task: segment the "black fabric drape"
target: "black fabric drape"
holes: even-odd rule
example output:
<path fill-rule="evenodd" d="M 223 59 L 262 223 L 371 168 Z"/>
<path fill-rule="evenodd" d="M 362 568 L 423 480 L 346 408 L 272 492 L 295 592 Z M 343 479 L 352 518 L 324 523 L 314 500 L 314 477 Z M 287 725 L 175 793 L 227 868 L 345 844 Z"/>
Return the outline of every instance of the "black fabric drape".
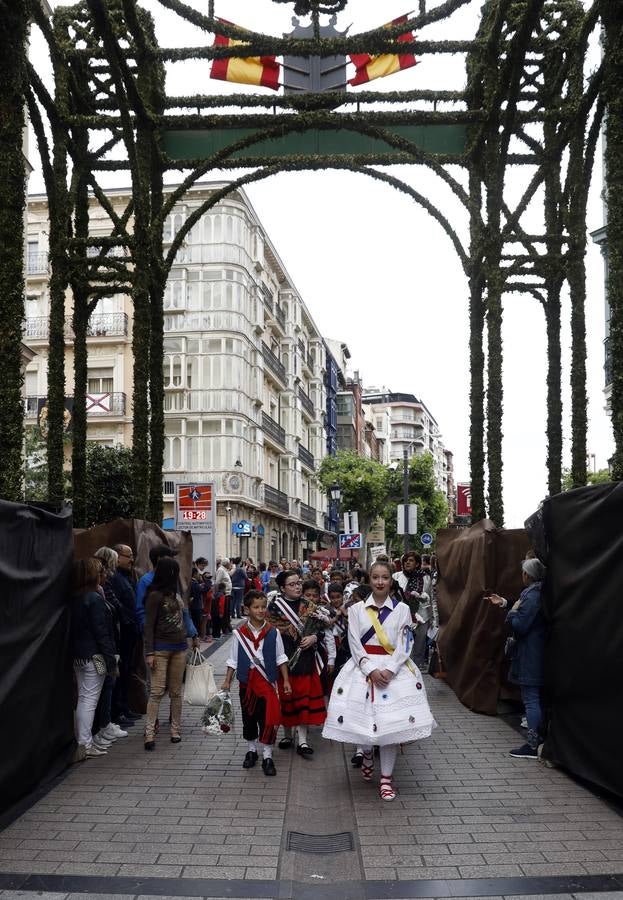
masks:
<path fill-rule="evenodd" d="M 573 490 L 553 497 L 545 503 L 544 518 L 548 549 L 548 571 L 543 598 L 544 607 L 551 629 L 546 652 L 546 686 L 551 718 L 544 750 L 546 756 L 575 774 L 623 797 L 623 718 L 622 714 L 623 676 L 623 483 L 609 483 Z"/>
<path fill-rule="evenodd" d="M 67 508 L 58 513 L 39 505 L 11 503 L 0 499 L 0 718 L 2 737 L 0 744 L 0 813 L 5 812 L 31 792 L 58 775 L 71 760 L 75 749 L 73 726 L 73 682 L 69 647 L 71 562 L 73 554 L 71 510 Z"/>

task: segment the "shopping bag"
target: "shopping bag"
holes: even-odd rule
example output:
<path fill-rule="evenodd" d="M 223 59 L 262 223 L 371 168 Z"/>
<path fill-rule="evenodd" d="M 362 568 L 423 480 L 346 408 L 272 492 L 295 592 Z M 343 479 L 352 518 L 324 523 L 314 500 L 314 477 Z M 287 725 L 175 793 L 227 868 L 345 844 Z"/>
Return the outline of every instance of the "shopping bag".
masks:
<path fill-rule="evenodd" d="M 189 705 L 205 707 L 209 701 L 218 691 L 214 677 L 213 668 L 198 650 L 193 651 L 185 671 L 185 680 L 184 699 Z"/>

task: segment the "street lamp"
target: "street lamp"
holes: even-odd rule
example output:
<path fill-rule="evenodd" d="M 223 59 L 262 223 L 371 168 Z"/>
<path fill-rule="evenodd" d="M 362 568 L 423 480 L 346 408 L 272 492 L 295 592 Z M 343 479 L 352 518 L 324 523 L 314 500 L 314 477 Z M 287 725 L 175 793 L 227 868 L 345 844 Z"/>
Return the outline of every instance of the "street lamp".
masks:
<path fill-rule="evenodd" d="M 339 526 L 339 507 L 341 499 L 341 490 L 338 483 L 334 481 L 329 490 L 329 494 L 331 501 L 335 504 L 336 524 L 336 567 L 339 561 L 339 535 L 340 531 Z"/>

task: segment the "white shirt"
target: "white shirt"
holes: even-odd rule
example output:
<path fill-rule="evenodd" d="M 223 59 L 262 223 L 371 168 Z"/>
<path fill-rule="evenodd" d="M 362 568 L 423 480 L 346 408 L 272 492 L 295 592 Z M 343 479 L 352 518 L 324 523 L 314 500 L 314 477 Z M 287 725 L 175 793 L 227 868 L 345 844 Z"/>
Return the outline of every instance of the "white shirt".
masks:
<path fill-rule="evenodd" d="M 238 653 L 240 648 L 239 641 L 235 636 L 230 642 L 229 653 L 229 657 L 226 662 L 226 666 L 237 671 Z M 288 657 L 285 652 L 281 635 L 277 630 L 276 646 L 275 644 L 277 667 L 288 662 Z M 263 648 L 264 639 L 261 640 L 258 650 L 254 648 L 255 653 L 264 666 Z M 261 628 L 255 628 L 248 620 L 246 624 L 256 639 L 264 626 Z M 251 667 L 255 668 L 255 664 L 251 662 Z"/>
<path fill-rule="evenodd" d="M 393 610 L 382 625 L 389 641 L 395 649 L 392 655 L 367 655 L 360 638 L 372 628 L 372 621 L 366 610 L 370 607 L 376 607 L 372 594 L 365 602 L 358 603 L 350 607 L 348 613 L 348 625 L 349 645 L 352 657 L 364 675 L 368 676 L 374 669 L 387 669 L 396 674 L 409 657 L 405 628 L 411 627 L 411 613 L 406 603 L 399 602 L 394 609 L 392 599 L 388 597 L 383 605 Z M 380 646 L 376 633 L 366 640 L 366 644 Z"/>

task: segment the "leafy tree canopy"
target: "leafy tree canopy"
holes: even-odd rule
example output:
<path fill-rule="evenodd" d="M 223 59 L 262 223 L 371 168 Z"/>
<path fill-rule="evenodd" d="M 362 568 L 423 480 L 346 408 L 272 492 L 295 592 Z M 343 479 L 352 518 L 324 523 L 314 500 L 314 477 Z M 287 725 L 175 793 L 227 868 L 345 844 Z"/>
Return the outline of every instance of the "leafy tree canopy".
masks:
<path fill-rule="evenodd" d="M 48 485 L 48 470 L 47 441 L 39 426 L 25 428 L 24 433 L 23 453 L 24 459 L 24 502 L 48 502 L 49 498 Z M 64 470 L 64 497 L 68 499 L 71 495 L 71 481 L 69 472 Z M 65 446 L 69 446 L 69 439 L 65 434 L 64 439 Z"/>
<path fill-rule="evenodd" d="M 328 493 L 332 483 L 338 483 L 342 494 L 341 509 L 357 511 L 359 515 L 359 525 L 363 532 L 367 531 L 372 521 L 383 513 L 388 494 L 390 471 L 377 461 L 360 456 L 353 451 L 338 451 L 335 456 L 328 456 L 323 459 L 317 475 L 324 492 Z"/>
<path fill-rule="evenodd" d="M 612 477 L 608 469 L 601 469 L 594 472 L 587 472 L 587 484 L 590 485 L 599 484 L 611 481 Z M 567 491 L 572 489 L 578 485 L 574 485 L 571 470 L 567 469 L 563 469 L 562 488 L 563 491 Z"/>
<path fill-rule="evenodd" d="M 428 531 L 435 537 L 437 530 L 446 526 L 448 519 L 448 504 L 446 495 L 436 487 L 433 458 L 428 452 L 424 454 L 413 456 L 409 463 L 409 502 L 418 504 L 418 535 Z M 386 541 L 388 545 L 397 548 L 402 546 L 403 536 L 396 533 L 397 505 L 403 502 L 403 470 L 401 465 L 397 470 L 389 472 L 389 493 L 384 512 L 386 524 Z M 409 543 L 412 548 L 422 551 L 422 546 L 417 536 L 410 536 Z"/>

